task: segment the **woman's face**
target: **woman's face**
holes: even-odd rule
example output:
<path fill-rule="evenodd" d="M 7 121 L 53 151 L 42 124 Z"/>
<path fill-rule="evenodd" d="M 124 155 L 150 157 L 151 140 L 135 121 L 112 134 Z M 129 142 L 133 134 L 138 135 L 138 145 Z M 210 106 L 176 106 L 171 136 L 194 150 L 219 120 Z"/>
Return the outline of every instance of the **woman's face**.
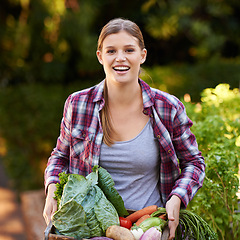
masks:
<path fill-rule="evenodd" d="M 147 52 L 146 49 L 142 49 L 139 47 L 139 43 L 138 39 L 134 37 L 125 31 L 121 31 L 115 34 L 111 34 L 106 37 L 103 42 L 101 51 L 97 51 L 97 55 L 99 62 L 103 65 L 107 81 L 113 81 L 121 83 L 126 83 L 130 81 L 137 81 L 141 64 L 145 61 Z"/>

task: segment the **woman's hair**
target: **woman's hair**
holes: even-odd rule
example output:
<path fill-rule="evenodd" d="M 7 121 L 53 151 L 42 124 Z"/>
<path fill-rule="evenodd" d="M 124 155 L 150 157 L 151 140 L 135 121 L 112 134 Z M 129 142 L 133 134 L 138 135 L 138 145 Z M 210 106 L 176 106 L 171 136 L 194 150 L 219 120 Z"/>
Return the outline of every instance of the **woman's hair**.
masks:
<path fill-rule="evenodd" d="M 143 36 L 141 31 L 137 24 L 129 20 L 120 18 L 117 18 L 110 21 L 103 27 L 99 36 L 97 49 L 100 51 L 102 50 L 103 41 L 108 35 L 113 34 L 119 33 L 121 31 L 125 31 L 134 37 L 138 39 L 140 49 L 144 49 L 145 47 Z M 111 117 L 109 109 L 107 83 L 105 80 L 104 91 L 104 97 L 105 103 L 103 108 L 101 112 L 101 118 L 103 133 L 103 140 L 106 145 L 111 146 L 114 142 L 112 135 L 114 131 L 112 124 Z"/>
<path fill-rule="evenodd" d="M 138 39 L 139 43 L 139 47 L 142 49 L 146 48 L 145 47 L 143 36 L 141 31 L 137 24 L 129 20 L 120 18 L 116 18 L 108 22 L 102 29 L 98 39 L 98 45 L 97 49 L 101 51 L 102 49 L 103 42 L 106 37 L 111 34 L 115 34 L 120 32 L 121 31 L 125 31 L 134 37 Z"/>

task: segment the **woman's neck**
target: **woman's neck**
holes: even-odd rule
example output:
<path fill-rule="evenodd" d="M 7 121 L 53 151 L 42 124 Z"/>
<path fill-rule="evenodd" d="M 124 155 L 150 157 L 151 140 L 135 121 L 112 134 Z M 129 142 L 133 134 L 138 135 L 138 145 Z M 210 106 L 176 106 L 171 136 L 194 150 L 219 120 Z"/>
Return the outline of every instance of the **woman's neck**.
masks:
<path fill-rule="evenodd" d="M 110 105 L 114 107 L 115 106 L 128 106 L 130 103 L 130 105 L 140 100 L 142 101 L 142 96 L 141 87 L 138 82 L 137 80 L 136 82 L 126 83 L 107 83 L 108 93 L 108 100 Z"/>

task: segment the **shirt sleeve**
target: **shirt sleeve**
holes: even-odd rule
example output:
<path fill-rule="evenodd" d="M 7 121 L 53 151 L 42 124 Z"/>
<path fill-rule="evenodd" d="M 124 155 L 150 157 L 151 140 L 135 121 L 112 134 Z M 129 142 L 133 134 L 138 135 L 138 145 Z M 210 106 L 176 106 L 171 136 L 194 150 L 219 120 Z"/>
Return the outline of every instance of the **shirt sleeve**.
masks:
<path fill-rule="evenodd" d="M 189 130 L 192 125 L 192 121 L 188 117 L 186 113 L 184 105 L 179 101 L 179 106 L 176 112 L 173 122 L 173 142 L 176 153 L 179 160 L 179 164 L 181 173 L 174 186 L 171 193 L 170 192 L 169 198 L 173 195 L 177 195 L 182 201 L 185 208 L 192 199 L 198 190 L 202 186 L 205 175 L 205 166 L 204 159 L 199 150 L 197 142 L 194 134 Z"/>
<path fill-rule="evenodd" d="M 57 142 L 56 146 L 53 150 L 48 160 L 47 166 L 45 170 L 44 181 L 45 186 L 45 190 L 47 193 L 47 189 L 50 183 L 58 183 L 59 181 L 59 176 L 58 178 L 59 173 L 63 172 L 68 170 L 69 163 L 70 141 L 70 127 L 72 115 L 72 113 L 71 94 L 66 101 L 64 106 L 63 117 L 61 123 L 60 134 L 57 140 Z"/>

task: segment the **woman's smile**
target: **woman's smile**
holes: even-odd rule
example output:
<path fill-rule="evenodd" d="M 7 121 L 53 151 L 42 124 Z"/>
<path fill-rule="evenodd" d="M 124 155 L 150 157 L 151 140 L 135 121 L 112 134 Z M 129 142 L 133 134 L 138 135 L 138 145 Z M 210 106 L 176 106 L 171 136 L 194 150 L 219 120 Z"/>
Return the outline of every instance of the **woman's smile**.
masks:
<path fill-rule="evenodd" d="M 117 65 L 113 67 L 113 70 L 117 72 L 119 74 L 126 74 L 130 69 L 130 67 L 125 65 Z"/>

